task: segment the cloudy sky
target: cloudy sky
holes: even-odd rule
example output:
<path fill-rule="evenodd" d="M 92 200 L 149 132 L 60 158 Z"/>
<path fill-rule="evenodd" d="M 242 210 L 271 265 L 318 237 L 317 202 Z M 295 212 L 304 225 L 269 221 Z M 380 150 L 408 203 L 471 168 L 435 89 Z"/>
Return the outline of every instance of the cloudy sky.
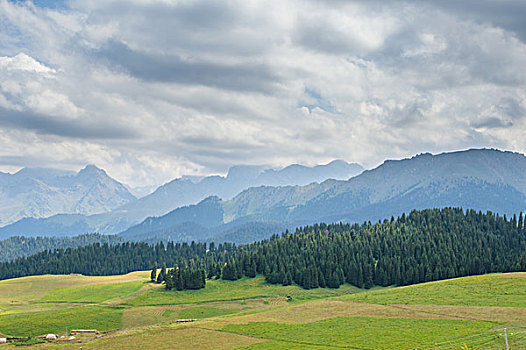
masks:
<path fill-rule="evenodd" d="M 25 166 L 45 166 L 77 170 L 89 162 L 106 169 L 110 175 L 133 186 L 159 184 L 180 175 L 223 173 L 232 164 L 264 164 L 276 167 L 292 163 L 313 165 L 339 158 L 373 168 L 387 158 L 400 158 L 423 152 L 439 152 L 478 147 L 493 147 L 526 153 L 526 2 L 522 0 L 350 1 L 250 1 L 125 0 L 17 1 L 0 0 L 0 171 L 12 171 Z"/>

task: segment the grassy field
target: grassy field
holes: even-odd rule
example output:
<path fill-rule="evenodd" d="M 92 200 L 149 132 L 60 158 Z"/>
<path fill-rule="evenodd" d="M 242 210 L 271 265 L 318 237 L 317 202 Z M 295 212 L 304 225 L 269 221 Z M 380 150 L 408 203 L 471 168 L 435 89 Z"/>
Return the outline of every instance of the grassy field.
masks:
<path fill-rule="evenodd" d="M 91 328 L 101 330 L 101 331 L 120 328 L 122 325 L 122 318 L 123 308 L 92 306 L 81 307 L 63 308 L 57 310 L 43 311 L 28 313 L 22 313 L 0 316 L 0 329 L 2 333 L 12 336 L 18 336 L 22 337 L 44 335 L 48 333 L 64 333 L 67 329 L 83 329 L 87 325 Z"/>
<path fill-rule="evenodd" d="M 498 274 L 470 277 L 403 287 L 364 291 L 349 285 L 336 289 L 304 290 L 296 286 L 269 285 L 260 277 L 235 281 L 209 280 L 205 289 L 179 292 L 166 290 L 161 286 L 147 282 L 149 273 L 141 272 L 123 276 L 103 277 L 63 276 L 41 276 L 0 282 L 0 333 L 9 335 L 32 336 L 51 332 L 63 334 L 66 328 L 93 328 L 102 330 L 122 328 L 80 345 L 85 349 L 166 349 L 181 348 L 204 349 L 492 349 L 503 349 L 503 340 L 499 335 L 505 327 L 514 334 L 510 341 L 511 349 L 526 349 L 526 273 Z M 79 344 L 44 344 L 47 349 L 79 349 Z M 181 318 L 199 320 L 191 323 L 179 324 L 173 322 Z"/>
<path fill-rule="evenodd" d="M 100 303 L 109 300 L 122 297 L 137 292 L 140 288 L 144 286 L 144 282 L 140 281 L 133 282 L 129 282 L 108 284 L 98 284 L 83 286 L 68 287 L 55 289 L 43 297 L 39 302 L 64 303 Z"/>
<path fill-rule="evenodd" d="M 526 273 L 511 273 L 507 274 L 493 274 L 440 281 L 401 287 L 390 290 L 380 290 L 346 296 L 341 299 L 380 304 L 425 304 L 448 305 L 489 306 L 526 307 Z"/>
<path fill-rule="evenodd" d="M 125 304 L 132 306 L 173 305 L 225 301 L 253 299 L 271 298 L 292 296 L 293 301 L 304 301 L 360 292 L 360 289 L 350 285 L 344 285 L 337 289 L 331 289 L 323 288 L 307 290 L 297 286 L 290 286 L 284 287 L 280 285 L 274 285 L 266 283 L 261 275 L 255 278 L 244 278 L 237 281 L 213 280 L 207 281 L 206 288 L 198 290 L 191 290 L 180 292 L 167 291 L 163 289 L 152 289 Z"/>
<path fill-rule="evenodd" d="M 256 343 L 265 341 L 253 337 L 225 332 L 219 332 L 203 329 L 191 327 L 185 328 L 167 328 L 160 330 L 142 332 L 131 335 L 125 335 L 115 338 L 103 339 L 87 343 L 80 344 L 84 350 L 112 350 L 116 349 L 137 350 L 153 349 L 160 350 L 185 349 L 200 350 L 206 350 L 210 349 L 219 350 L 241 349 Z M 79 350 L 79 344 L 47 344 L 46 349 L 52 349 Z"/>
<path fill-rule="evenodd" d="M 196 306 L 198 307 L 186 308 L 181 310 L 178 317 L 185 319 L 201 319 L 231 314 L 238 312 L 236 309 L 221 308 L 205 306 Z"/>
<path fill-rule="evenodd" d="M 108 286 L 115 283 L 120 283 L 136 281 L 144 281 L 149 278 L 149 274 L 144 272 L 134 272 L 129 274 L 117 276 L 90 277 L 79 275 L 48 275 L 27 277 L 0 281 L 0 315 L 17 311 L 33 311 L 42 307 L 46 307 L 46 305 L 37 305 L 38 301 L 45 297 L 50 293 L 55 292 L 61 288 L 75 287 L 104 284 Z"/>
<path fill-rule="evenodd" d="M 271 339 L 287 343 L 323 346 L 345 347 L 351 345 L 360 348 L 392 349 L 415 348 L 431 348 L 439 346 L 460 346 L 465 343 L 469 343 L 473 345 L 475 341 L 482 343 L 490 341 L 493 335 L 491 330 L 499 325 L 498 323 L 485 321 L 472 321 L 437 319 L 393 319 L 362 317 L 338 317 L 310 323 L 282 324 L 274 322 L 263 322 L 233 325 L 229 325 L 222 330 L 229 332 Z"/>

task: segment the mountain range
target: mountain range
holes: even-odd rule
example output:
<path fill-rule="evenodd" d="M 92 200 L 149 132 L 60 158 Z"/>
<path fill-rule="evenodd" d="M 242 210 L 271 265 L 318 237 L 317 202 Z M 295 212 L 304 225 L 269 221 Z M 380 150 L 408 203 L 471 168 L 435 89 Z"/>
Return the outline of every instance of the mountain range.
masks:
<path fill-rule="evenodd" d="M 185 240 L 223 240 L 242 242 L 261 238 L 285 229 L 320 221 L 331 222 L 338 221 L 357 222 L 379 220 L 417 209 L 454 206 L 511 215 L 526 210 L 526 158 L 523 154 L 489 149 L 474 149 L 470 150 L 434 155 L 427 153 L 406 159 L 386 161 L 375 169 L 366 171 L 345 181 L 329 180 L 304 186 L 260 186 L 247 189 L 230 200 L 222 200 L 217 197 L 210 197 L 198 204 L 177 209 L 161 217 L 151 217 L 121 233 L 124 238 L 137 240 L 160 239 Z"/>
<path fill-rule="evenodd" d="M 16 235 L 69 236 L 88 232 L 117 233 L 125 239 L 148 241 L 164 240 L 187 241 L 230 241 L 242 243 L 267 237 L 271 234 L 320 221 L 330 222 L 339 221 L 352 222 L 375 221 L 418 209 L 453 206 L 511 215 L 526 210 L 526 158 L 523 154 L 492 149 L 473 149 L 434 155 L 426 153 L 402 160 L 388 160 L 374 169 L 362 171 L 360 166 L 339 161 L 311 168 L 294 165 L 280 170 L 266 170 L 261 167 L 232 167 L 226 177 L 214 176 L 202 178 L 183 177 L 165 184 L 149 195 L 129 202 L 105 213 L 91 215 L 75 214 L 60 214 L 45 218 L 25 218 L 0 229 L 0 239 Z"/>
<path fill-rule="evenodd" d="M 47 217 L 59 213 L 88 215 L 106 212 L 136 200 L 124 185 L 108 176 L 105 171 L 92 165 L 88 165 L 77 173 L 53 169 L 37 168 L 24 168 L 14 174 L 0 173 L 0 227 L 12 223 L 26 217 L 38 218 Z"/>
<path fill-rule="evenodd" d="M 126 186 L 107 176 L 103 170 L 89 165 L 77 174 L 51 169 L 23 169 L 14 175 L 1 173 L 0 181 L 4 178 L 26 178 L 28 183 L 19 182 L 15 192 L 20 196 L 17 215 L 12 215 L 8 209 L 13 206 L 12 198 L 1 192 L 5 209 L 0 208 L 0 214 L 9 218 L 4 221 L 5 226 L 0 228 L 0 239 L 18 235 L 33 236 L 70 236 L 89 232 L 118 233 L 150 216 L 157 216 L 165 214 L 178 207 L 194 204 L 210 196 L 217 196 L 228 200 L 249 187 L 264 185 L 282 186 L 289 185 L 305 185 L 330 179 L 347 179 L 362 172 L 363 168 L 358 164 L 337 160 L 327 164 L 310 167 L 299 165 L 292 165 L 278 170 L 265 168 L 261 166 L 236 166 L 231 168 L 226 176 L 190 177 L 177 178 L 161 186 L 149 195 L 136 199 L 128 190 Z M 80 196 L 66 198 L 58 196 L 50 196 L 48 188 L 66 193 L 72 187 L 76 189 L 91 189 Z M 47 184 L 39 193 L 41 187 L 31 188 L 29 184 Z M 32 203 L 26 200 L 30 195 L 34 199 Z M 118 201 L 117 193 L 122 195 L 122 201 Z M 13 187 L 12 182 L 4 187 Z M 93 204 L 90 209 L 86 204 Z M 24 203 L 30 204 L 26 209 Z M 39 202 L 44 207 L 40 209 Z M 26 192 L 30 194 L 22 197 Z"/>

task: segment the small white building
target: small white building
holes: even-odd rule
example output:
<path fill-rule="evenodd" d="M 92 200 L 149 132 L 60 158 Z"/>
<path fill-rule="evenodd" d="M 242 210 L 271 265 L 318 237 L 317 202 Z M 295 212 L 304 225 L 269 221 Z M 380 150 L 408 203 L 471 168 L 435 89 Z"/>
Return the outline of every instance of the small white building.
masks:
<path fill-rule="evenodd" d="M 7 338 L 0 338 L 0 344 L 4 344 L 7 343 Z"/>
<path fill-rule="evenodd" d="M 54 334 L 47 334 L 45 338 L 47 340 L 57 340 L 57 336 Z"/>

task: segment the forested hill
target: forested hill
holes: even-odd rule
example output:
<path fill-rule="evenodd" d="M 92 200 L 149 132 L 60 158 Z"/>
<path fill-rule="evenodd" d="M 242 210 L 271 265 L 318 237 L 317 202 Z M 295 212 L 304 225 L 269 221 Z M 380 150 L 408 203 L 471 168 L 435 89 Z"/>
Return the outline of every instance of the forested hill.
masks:
<path fill-rule="evenodd" d="M 150 269 L 155 262 L 164 263 L 169 267 L 176 266 L 175 271 L 193 271 L 209 278 L 237 279 L 243 276 L 253 277 L 257 274 L 264 274 L 268 282 L 284 284 L 295 283 L 305 288 L 330 287 L 336 288 L 346 282 L 361 287 L 369 288 L 375 285 L 403 285 L 441 279 L 494 272 L 526 271 L 526 234 L 522 215 L 508 219 L 489 212 L 484 213 L 454 208 L 422 210 L 374 224 L 318 224 L 297 229 L 293 234 L 274 235 L 271 239 L 245 245 L 190 243 L 149 245 L 145 243 L 101 244 L 43 252 L 27 258 L 21 258 L 9 263 L 0 263 L 0 279 L 40 274 L 58 274 L 81 273 L 87 275 L 102 275 L 121 274 L 137 270 Z M 172 287 L 174 274 L 167 274 L 166 282 Z"/>
<path fill-rule="evenodd" d="M 104 235 L 96 233 L 84 234 L 78 236 L 72 237 L 31 237 L 15 236 L 0 242 L 0 261 L 9 261 L 18 258 L 32 255 L 45 250 L 60 248 L 71 248 L 99 243 L 104 244 L 104 243 L 113 244 L 124 242 L 121 237 L 113 235 Z"/>

